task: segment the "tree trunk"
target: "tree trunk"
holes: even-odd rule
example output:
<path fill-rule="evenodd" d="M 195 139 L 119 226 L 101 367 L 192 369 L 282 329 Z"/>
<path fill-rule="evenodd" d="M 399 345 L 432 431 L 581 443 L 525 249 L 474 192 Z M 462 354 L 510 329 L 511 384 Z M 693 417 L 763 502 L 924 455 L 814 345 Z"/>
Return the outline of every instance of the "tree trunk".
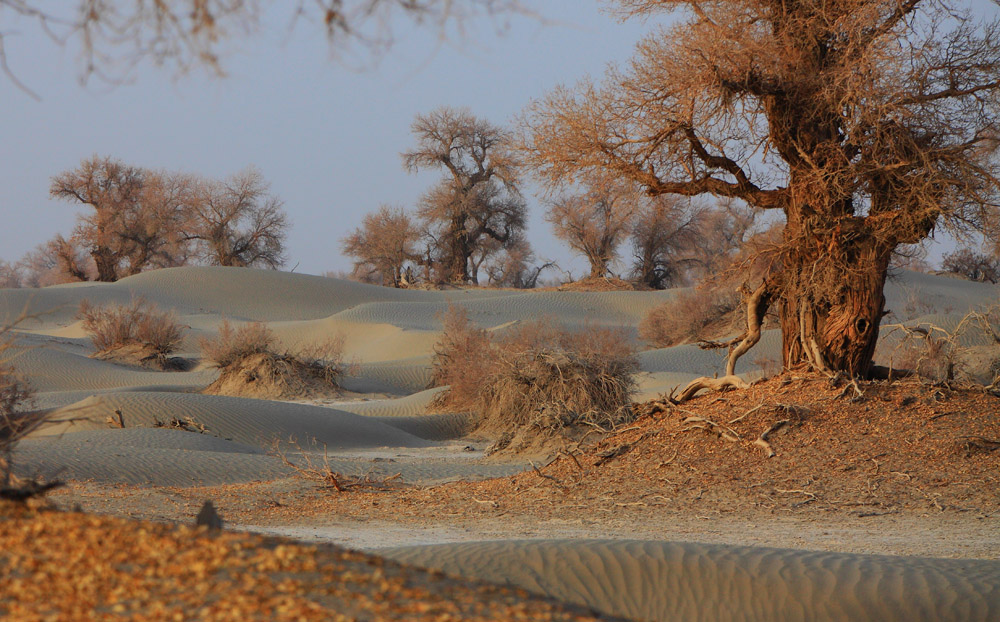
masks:
<path fill-rule="evenodd" d="M 97 246 L 90 252 L 93 258 L 98 272 L 97 280 L 103 282 L 114 282 L 118 280 L 117 269 L 118 261 L 113 252 L 108 247 L 102 246 Z"/>
<path fill-rule="evenodd" d="M 446 258 L 445 277 L 448 282 L 456 284 L 465 284 L 470 280 L 468 263 L 471 253 L 469 235 L 466 229 L 464 215 L 452 219 L 449 235 L 449 252 Z"/>
<path fill-rule="evenodd" d="M 864 231 L 864 218 L 851 218 L 821 235 L 790 225 L 786 230 L 786 241 L 795 245 L 784 259 L 781 280 L 780 317 L 783 346 L 783 362 L 786 369 L 807 368 L 828 372 L 844 372 L 852 376 L 867 376 L 871 368 L 885 304 L 884 291 L 892 245 L 878 242 Z"/>

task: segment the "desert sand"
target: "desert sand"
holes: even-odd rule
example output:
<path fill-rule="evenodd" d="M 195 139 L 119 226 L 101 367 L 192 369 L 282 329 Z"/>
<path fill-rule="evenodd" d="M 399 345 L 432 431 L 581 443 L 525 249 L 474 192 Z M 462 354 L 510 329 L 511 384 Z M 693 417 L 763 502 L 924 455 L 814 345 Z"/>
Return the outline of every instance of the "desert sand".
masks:
<path fill-rule="evenodd" d="M 13 457 L 18 474 L 63 479 L 69 486 L 49 496 L 57 504 L 96 512 L 190 523 L 203 498 L 216 498 L 229 526 L 371 548 L 397 560 L 469 578 L 507 584 L 623 618 L 656 620 L 741 619 L 1000 620 L 1000 514 L 991 508 L 933 513 L 905 506 L 896 523 L 866 523 L 835 509 L 803 519 L 785 515 L 764 530 L 754 528 L 774 514 L 760 504 L 734 510 L 717 522 L 700 521 L 703 506 L 658 518 L 656 503 L 609 513 L 580 509 L 580 523 L 570 524 L 567 510 L 554 522 L 536 521 L 514 508 L 475 519 L 443 506 L 410 519 L 404 510 L 384 511 L 397 490 L 419 490 L 428 496 L 449 483 L 532 476 L 538 456 L 483 457 L 490 439 L 475 436 L 469 414 L 433 412 L 430 363 L 443 312 L 452 304 L 464 307 L 477 325 L 500 332 L 529 319 L 550 318 L 572 330 L 612 326 L 637 341 L 639 320 L 652 308 L 678 292 L 395 290 L 334 279 L 270 271 L 198 267 L 152 271 L 111 284 L 86 283 L 33 290 L 0 290 L 0 317 L 30 316 L 18 326 L 14 363 L 37 390 L 35 408 L 50 410 L 57 423 L 19 444 Z M 199 394 L 218 374 L 199 359 L 198 338 L 213 334 L 223 322 L 264 321 L 289 349 L 341 334 L 357 373 L 344 380 L 345 395 L 334 398 L 282 402 Z M 187 332 L 180 356 L 193 361 L 190 371 L 157 372 L 89 358 L 94 351 L 75 314 L 80 301 L 122 304 L 138 296 L 176 313 Z M 887 285 L 887 306 L 901 319 L 953 327 L 968 309 L 1000 301 L 1000 287 L 906 271 Z M 298 476 L 281 458 L 300 463 L 304 452 L 339 473 L 386 482 L 386 490 L 349 497 L 373 515 L 267 513 L 265 507 L 296 506 L 332 492 Z M 641 352 L 638 401 L 652 399 L 696 377 L 723 371 L 721 354 L 685 345 Z M 780 358 L 780 335 L 772 329 L 736 370 L 750 380 L 761 375 L 753 361 Z M 463 504 L 489 511 L 495 502 L 469 488 Z M 198 424 L 192 431 L 155 426 L 174 418 Z M 988 350 L 990 341 L 970 334 L 964 345 Z M 780 534 L 807 533 L 790 551 Z M 116 411 L 124 419 L 124 430 L 108 426 Z M 602 496 L 618 494 L 611 483 Z M 882 527 L 887 537 L 872 537 Z"/>

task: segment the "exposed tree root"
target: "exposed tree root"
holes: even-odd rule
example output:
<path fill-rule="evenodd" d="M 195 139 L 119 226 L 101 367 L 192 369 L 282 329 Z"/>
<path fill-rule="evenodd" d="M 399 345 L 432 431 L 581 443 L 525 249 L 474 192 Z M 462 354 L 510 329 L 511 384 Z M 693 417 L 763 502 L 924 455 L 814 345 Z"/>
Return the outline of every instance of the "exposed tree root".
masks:
<path fill-rule="evenodd" d="M 675 397 L 672 390 L 667 399 L 674 404 L 680 404 L 686 402 L 692 398 L 703 389 L 712 390 L 719 390 L 731 388 L 744 389 L 750 386 L 740 377 L 733 375 L 728 375 L 721 378 L 716 378 L 702 377 L 694 380 L 690 383 Z"/>
<path fill-rule="evenodd" d="M 780 420 L 773 424 L 760 435 L 753 443 L 753 444 L 762 448 L 765 452 L 765 457 L 771 458 L 777 455 L 770 443 L 767 440 L 770 435 L 790 422 L 790 419 L 783 419 L 785 420 Z"/>
<path fill-rule="evenodd" d="M 693 429 L 702 429 L 714 433 L 725 440 L 732 442 L 738 442 L 741 438 L 739 434 L 730 428 L 703 417 L 697 416 L 690 416 L 684 419 L 682 423 L 691 425 L 681 431 L 687 431 Z"/>

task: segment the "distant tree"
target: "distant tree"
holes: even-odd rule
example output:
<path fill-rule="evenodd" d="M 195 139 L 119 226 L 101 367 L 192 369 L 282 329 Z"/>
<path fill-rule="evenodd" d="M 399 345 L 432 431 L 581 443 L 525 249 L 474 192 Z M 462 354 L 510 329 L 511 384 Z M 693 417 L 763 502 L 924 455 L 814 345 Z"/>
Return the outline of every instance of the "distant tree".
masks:
<path fill-rule="evenodd" d="M 503 247 L 499 252 L 491 255 L 482 267 L 488 278 L 488 285 L 495 287 L 507 287 L 519 289 L 531 289 L 536 287 L 540 276 L 543 271 L 554 265 L 553 262 L 538 263 L 530 244 L 523 236 L 518 236 Z"/>
<path fill-rule="evenodd" d="M 993 283 L 1000 283 L 1000 258 L 967 248 L 961 248 L 943 256 L 942 269 L 946 272 L 959 275 L 973 281 Z"/>
<path fill-rule="evenodd" d="M 192 177 L 131 166 L 110 158 L 95 156 L 85 160 L 76 169 L 59 174 L 53 178 L 50 190 L 51 196 L 90 206 L 94 211 L 81 215 L 74 231 L 73 241 L 87 248 L 97 268 L 97 281 L 113 281 L 151 268 L 181 265 L 187 261 L 187 246 L 181 231 L 192 199 Z M 83 272 L 71 270 L 72 265 L 63 261 L 67 274 L 81 276 Z"/>
<path fill-rule="evenodd" d="M 42 287 L 58 284 L 91 280 L 96 276 L 96 267 L 92 259 L 76 242 L 73 238 L 68 238 L 58 235 L 48 241 L 42 243 L 28 253 L 16 264 L 21 277 L 21 285 L 27 287 Z"/>
<path fill-rule="evenodd" d="M 696 241 L 703 230 L 700 219 L 701 211 L 671 196 L 659 196 L 646 199 L 640 204 L 631 224 L 630 235 L 633 257 L 632 278 L 637 282 L 654 289 L 663 289 L 685 284 L 690 266 L 698 260 L 693 258 L 697 247 Z"/>
<path fill-rule="evenodd" d="M 571 249 L 584 256 L 590 264 L 590 278 L 607 277 L 611 265 L 618 257 L 618 248 L 628 236 L 637 211 L 640 198 L 635 190 L 624 185 L 603 181 L 591 181 L 584 185 L 582 192 L 574 194 L 563 194 L 550 201 L 545 219 L 552 224 L 555 236 L 568 244 Z"/>
<path fill-rule="evenodd" d="M 285 263 L 284 244 L 289 224 L 280 199 L 269 193 L 269 185 L 257 169 L 249 168 L 223 181 L 201 180 L 192 200 L 185 227 L 185 239 L 196 243 L 196 252 L 202 260 L 212 265 L 239 267 L 262 267 L 276 269 Z"/>
<path fill-rule="evenodd" d="M 713 206 L 700 211 L 697 221 L 697 243 L 691 248 L 689 266 L 697 279 L 718 275 L 727 270 L 746 248 L 748 242 L 758 232 L 756 227 L 759 213 L 742 202 L 729 199 L 722 201 Z"/>
<path fill-rule="evenodd" d="M 419 230 L 402 208 L 394 208 L 382 205 L 377 212 L 365 215 L 361 226 L 342 240 L 343 254 L 354 258 L 354 276 L 366 282 L 374 282 L 387 286 L 400 287 L 404 279 L 407 264 L 419 259 L 416 248 L 419 235 Z"/>
<path fill-rule="evenodd" d="M 404 165 L 411 173 L 427 168 L 444 170 L 447 176 L 421 198 L 418 211 L 434 244 L 434 253 L 442 279 L 456 283 L 478 283 L 478 275 L 470 263 L 477 250 L 489 239 L 505 244 L 514 239 L 525 227 L 526 207 L 518 189 L 517 162 L 509 149 L 509 136 L 506 131 L 474 116 L 469 111 L 441 108 L 425 115 L 418 115 L 411 128 L 418 142 L 416 148 L 403 154 Z"/>
<path fill-rule="evenodd" d="M 107 157 L 94 156 L 85 160 L 75 169 L 58 174 L 51 180 L 50 193 L 52 197 L 75 202 L 91 207 L 93 211 L 82 216 L 76 230 L 75 236 L 87 247 L 97 269 L 97 281 L 112 282 L 118 280 L 121 265 L 128 254 L 127 246 L 121 237 L 122 225 L 132 217 L 139 218 L 142 211 L 140 203 L 145 175 L 144 170 Z"/>
<path fill-rule="evenodd" d="M 4 260 L 0 259 L 0 288 L 17 288 L 22 287 L 23 274 L 21 266 L 17 264 L 12 264 Z"/>
<path fill-rule="evenodd" d="M 748 285 L 749 324 L 740 344 L 732 349 L 728 367 L 759 340 L 762 321 L 772 305 L 780 312 L 784 367 L 868 377 L 885 307 L 884 287 L 892 254 L 899 245 L 919 243 L 937 229 L 978 230 L 1000 200 L 1000 164 L 995 157 L 1000 133 L 1000 19 L 975 16 L 956 0 L 853 0 L 822 2 L 776 2 L 769 0 L 618 0 L 622 15 L 642 18 L 677 10 L 685 14 L 639 43 L 634 60 L 621 70 L 612 69 L 601 87 L 587 81 L 575 89 L 559 88 L 532 106 L 526 118 L 531 138 L 530 163 L 553 185 L 596 171 L 627 178 L 656 195 L 713 196 L 739 199 L 758 211 L 774 210 L 785 215 L 781 245 L 773 249 L 764 276 Z"/>

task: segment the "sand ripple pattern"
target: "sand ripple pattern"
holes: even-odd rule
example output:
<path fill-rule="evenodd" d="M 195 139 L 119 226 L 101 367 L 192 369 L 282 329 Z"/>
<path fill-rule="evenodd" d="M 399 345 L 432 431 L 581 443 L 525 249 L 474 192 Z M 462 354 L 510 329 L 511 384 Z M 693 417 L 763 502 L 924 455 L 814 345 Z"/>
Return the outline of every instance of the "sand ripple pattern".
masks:
<path fill-rule="evenodd" d="M 377 553 L 399 561 L 467 577 L 516 586 L 569 602 L 585 605 L 606 613 L 643 620 L 676 621 L 794 621 L 798 620 L 931 622 L 1000 620 L 1000 562 L 861 555 L 686 543 L 578 540 L 574 541 L 519 541 L 464 543 L 383 549 Z"/>

